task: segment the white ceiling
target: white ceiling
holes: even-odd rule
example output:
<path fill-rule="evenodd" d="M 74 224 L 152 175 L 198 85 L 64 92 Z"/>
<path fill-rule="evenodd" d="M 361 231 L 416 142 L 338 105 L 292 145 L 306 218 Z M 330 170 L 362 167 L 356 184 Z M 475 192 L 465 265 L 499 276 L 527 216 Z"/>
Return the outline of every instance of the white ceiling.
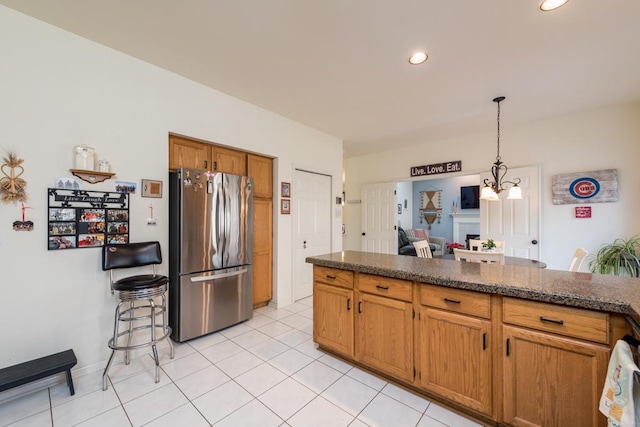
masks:
<path fill-rule="evenodd" d="M 540 12 L 538 0 L 64 0 L 0 0 L 4 5 L 325 132 L 344 139 L 346 157 L 406 145 L 419 144 L 475 132 L 495 130 L 495 104 L 490 100 L 502 94 L 508 98 L 501 105 L 503 126 L 601 107 L 640 100 L 640 0 L 571 0 L 555 12 Z M 408 57 L 417 50 L 426 50 L 431 58 L 420 66 L 408 65 Z"/>

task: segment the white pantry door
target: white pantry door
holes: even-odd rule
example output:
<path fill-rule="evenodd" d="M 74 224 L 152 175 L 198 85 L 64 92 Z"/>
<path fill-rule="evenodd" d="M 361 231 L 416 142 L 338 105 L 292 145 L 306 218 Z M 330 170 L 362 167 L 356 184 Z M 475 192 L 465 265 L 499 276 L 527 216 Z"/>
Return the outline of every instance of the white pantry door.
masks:
<path fill-rule="evenodd" d="M 504 179 L 511 180 L 517 177 L 521 179 L 522 200 L 507 200 L 508 190 L 501 193 L 499 201 L 480 200 L 480 234 L 482 239 L 505 240 L 505 255 L 510 256 L 539 260 L 541 254 L 539 242 L 540 212 L 540 168 L 536 166 L 510 169 Z M 490 173 L 486 172 L 480 175 L 480 183 L 482 189 L 484 178 L 492 180 Z"/>
<path fill-rule="evenodd" d="M 292 204 L 291 213 L 293 217 L 294 234 L 293 239 L 293 300 L 295 301 L 312 295 L 313 287 L 313 272 L 312 265 L 305 262 L 306 257 L 326 254 L 331 251 L 331 176 L 304 171 L 295 169 L 294 180 L 292 184 Z"/>
<path fill-rule="evenodd" d="M 397 241 L 396 198 L 395 183 L 379 183 L 377 184 L 367 184 L 363 187 L 362 194 L 362 240 L 361 247 L 363 252 L 397 254 Z"/>

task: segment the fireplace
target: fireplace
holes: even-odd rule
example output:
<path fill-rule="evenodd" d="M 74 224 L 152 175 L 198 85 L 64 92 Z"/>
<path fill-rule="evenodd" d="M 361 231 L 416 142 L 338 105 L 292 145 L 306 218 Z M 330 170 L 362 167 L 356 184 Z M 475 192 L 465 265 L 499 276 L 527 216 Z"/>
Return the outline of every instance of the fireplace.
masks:
<path fill-rule="evenodd" d="M 474 234 L 480 235 L 480 213 L 457 213 L 451 215 L 453 218 L 453 242 L 458 242 L 462 243 L 467 235 Z"/>

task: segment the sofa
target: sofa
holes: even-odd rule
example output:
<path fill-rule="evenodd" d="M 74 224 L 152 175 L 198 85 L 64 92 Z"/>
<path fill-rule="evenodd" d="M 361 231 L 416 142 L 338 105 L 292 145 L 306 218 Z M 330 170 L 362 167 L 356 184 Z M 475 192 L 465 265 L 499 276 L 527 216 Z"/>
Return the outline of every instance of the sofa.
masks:
<path fill-rule="evenodd" d="M 417 256 L 416 251 L 413 245 L 413 242 L 421 240 L 428 240 L 430 247 L 433 256 L 440 256 L 445 254 L 446 247 L 447 243 L 446 238 L 442 237 L 428 235 L 427 230 L 421 229 L 409 229 L 405 230 L 401 227 L 398 227 L 398 254 L 401 255 Z"/>

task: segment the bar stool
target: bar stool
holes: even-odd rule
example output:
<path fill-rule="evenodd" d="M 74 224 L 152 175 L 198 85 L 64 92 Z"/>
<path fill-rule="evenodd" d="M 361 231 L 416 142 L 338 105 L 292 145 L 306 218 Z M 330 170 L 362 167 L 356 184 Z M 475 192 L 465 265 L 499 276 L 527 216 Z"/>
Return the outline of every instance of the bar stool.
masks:
<path fill-rule="evenodd" d="M 155 363 L 155 383 L 159 382 L 160 378 L 159 361 L 156 344 L 166 338 L 170 348 L 170 358 L 174 359 L 174 349 L 170 339 L 171 329 L 168 325 L 167 314 L 166 294 L 168 282 L 167 276 L 156 274 L 156 265 L 162 263 L 160 245 L 158 241 L 123 244 L 107 245 L 103 246 L 102 257 L 102 269 L 110 272 L 110 284 L 112 294 L 116 293 L 119 300 L 115 313 L 113 337 L 109 339 L 108 346 L 112 351 L 102 377 L 103 385 L 103 390 L 107 390 L 108 386 L 107 376 L 116 351 L 125 350 L 125 364 L 130 364 L 129 351 L 135 349 L 151 346 Z M 145 266 L 152 265 L 153 273 L 130 276 L 115 280 L 113 270 Z M 143 342 L 134 342 L 134 332 L 144 331 L 149 329 L 149 334 L 143 335 Z M 125 331 L 119 331 L 119 325 L 122 321 L 128 324 Z M 161 297 L 161 304 L 157 305 L 155 301 L 155 297 Z M 156 316 L 162 316 L 161 324 L 156 321 Z M 126 343 L 118 342 L 123 340 L 126 336 Z M 136 305 L 140 300 L 145 303 Z"/>

